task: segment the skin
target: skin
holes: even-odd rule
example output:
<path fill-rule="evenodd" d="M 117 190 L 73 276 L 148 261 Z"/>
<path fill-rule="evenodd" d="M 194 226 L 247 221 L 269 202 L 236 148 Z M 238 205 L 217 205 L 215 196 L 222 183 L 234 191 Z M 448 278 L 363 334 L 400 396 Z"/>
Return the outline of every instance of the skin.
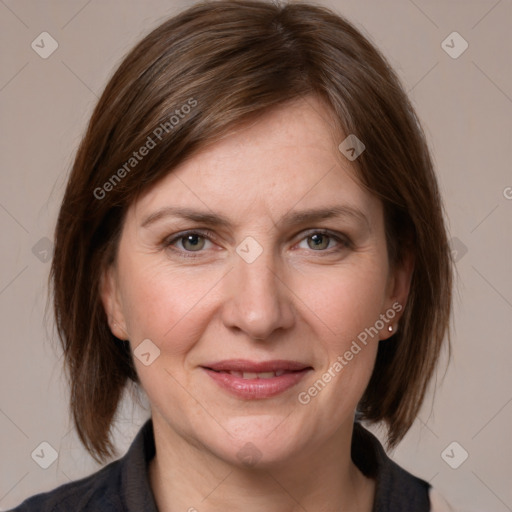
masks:
<path fill-rule="evenodd" d="M 130 207 L 126 218 L 115 263 L 105 271 L 101 293 L 113 333 L 136 348 L 146 338 L 160 349 L 160 354 L 148 367 L 135 358 L 138 375 L 151 404 L 157 454 L 150 464 L 150 481 L 159 510 L 166 512 L 240 510 L 247 512 L 346 511 L 371 511 L 375 482 L 363 475 L 350 459 L 350 446 L 355 410 L 372 374 L 379 340 L 390 336 L 386 326 L 305 406 L 298 401 L 298 394 L 313 385 L 351 345 L 361 331 L 371 326 L 396 302 L 406 304 L 413 264 L 392 269 L 387 256 L 382 203 L 358 184 L 352 165 L 336 148 L 342 140 L 333 135 L 326 106 L 313 96 L 280 107 L 241 127 L 180 165 Z M 238 399 L 220 388 L 201 368 L 204 363 L 233 358 L 256 360 L 289 359 L 306 363 L 314 368 L 298 385 L 273 398 L 253 400 Z M 367 220 L 348 215 L 288 225 L 281 222 L 286 213 L 333 205 L 347 205 L 360 211 Z M 228 217 L 232 226 L 210 225 L 167 215 L 143 227 L 147 217 L 168 206 L 187 207 Z M 249 264 L 235 250 L 248 235 L 262 247 L 262 254 Z M 258 463 L 248 468 L 236 455 L 248 441 L 258 449 Z M 184 230 L 210 230 L 213 238 L 174 238 Z M 320 237 L 318 249 L 312 238 L 318 229 L 327 229 L 340 238 Z M 390 323 L 396 326 L 402 310 Z"/>

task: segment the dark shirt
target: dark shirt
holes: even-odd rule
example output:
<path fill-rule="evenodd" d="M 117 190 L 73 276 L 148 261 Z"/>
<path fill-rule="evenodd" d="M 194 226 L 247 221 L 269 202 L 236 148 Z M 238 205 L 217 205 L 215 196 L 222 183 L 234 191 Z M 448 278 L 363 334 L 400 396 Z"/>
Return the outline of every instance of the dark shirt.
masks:
<path fill-rule="evenodd" d="M 152 421 L 150 418 L 141 428 L 127 452 L 122 458 L 109 464 L 94 474 L 79 480 L 65 484 L 49 492 L 38 494 L 27 499 L 10 512 L 159 512 L 149 483 L 148 470 L 150 460 L 155 456 L 155 446 Z M 376 437 L 356 422 L 352 442 L 352 459 L 363 474 L 376 479 L 376 491 L 373 512 L 429 512 L 430 508 L 429 494 L 430 484 L 410 474 L 391 460 Z"/>

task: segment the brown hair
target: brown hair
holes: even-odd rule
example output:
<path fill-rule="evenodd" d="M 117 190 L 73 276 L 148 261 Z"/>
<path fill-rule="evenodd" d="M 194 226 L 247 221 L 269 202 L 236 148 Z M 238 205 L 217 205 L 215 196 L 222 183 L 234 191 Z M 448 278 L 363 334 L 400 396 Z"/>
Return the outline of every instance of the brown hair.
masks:
<path fill-rule="evenodd" d="M 450 333 L 452 266 L 438 188 L 425 136 L 398 78 L 379 51 L 350 23 L 328 9 L 301 2 L 278 6 L 267 1 L 236 0 L 199 3 L 170 19 L 146 36 L 125 58 L 102 94 L 78 151 L 66 189 L 55 232 L 55 251 L 50 275 L 58 334 L 63 347 L 70 388 L 70 407 L 79 437 L 88 451 L 99 463 L 116 454 L 109 435 L 121 396 L 129 382 L 139 383 L 129 347 L 111 334 L 98 289 L 103 270 L 114 261 L 124 215 L 136 198 L 196 151 L 212 143 L 232 128 L 286 102 L 312 93 L 323 100 L 333 114 L 338 134 L 355 134 L 367 148 L 354 162 L 360 182 L 383 201 L 390 262 L 400 264 L 406 250 L 412 251 L 415 261 L 410 293 L 397 333 L 379 345 L 376 367 L 358 409 L 365 420 L 386 422 L 389 446 L 394 446 L 405 434 L 416 417 L 437 362 L 445 335 Z M 145 145 L 149 149 L 139 160 L 133 153 Z"/>

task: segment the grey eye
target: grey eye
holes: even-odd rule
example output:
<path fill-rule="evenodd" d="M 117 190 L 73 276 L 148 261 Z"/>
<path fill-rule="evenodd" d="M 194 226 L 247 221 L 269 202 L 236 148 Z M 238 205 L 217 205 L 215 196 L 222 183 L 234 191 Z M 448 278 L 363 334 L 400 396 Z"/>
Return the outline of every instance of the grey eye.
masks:
<path fill-rule="evenodd" d="M 183 248 L 188 251 L 195 251 L 203 249 L 205 244 L 205 238 L 198 234 L 188 234 L 190 235 L 183 236 L 179 239 L 182 243 Z"/>
<path fill-rule="evenodd" d="M 321 233 L 317 233 L 307 237 L 309 247 L 314 250 L 323 249 L 327 248 L 329 246 L 330 238 L 328 235 Z M 310 240 L 314 242 L 310 244 Z"/>

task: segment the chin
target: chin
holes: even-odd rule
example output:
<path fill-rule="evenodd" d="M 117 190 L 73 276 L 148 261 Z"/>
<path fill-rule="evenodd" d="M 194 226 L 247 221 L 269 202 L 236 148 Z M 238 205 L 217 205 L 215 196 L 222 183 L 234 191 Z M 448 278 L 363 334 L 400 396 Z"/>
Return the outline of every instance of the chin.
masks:
<path fill-rule="evenodd" d="M 222 428 L 217 425 L 206 433 L 201 442 L 217 456 L 229 463 L 237 466 L 260 469 L 283 462 L 292 457 L 297 452 L 302 449 L 301 442 L 303 438 L 297 424 L 293 425 L 285 420 L 286 416 L 266 415 L 248 415 L 232 418 L 221 422 Z"/>

